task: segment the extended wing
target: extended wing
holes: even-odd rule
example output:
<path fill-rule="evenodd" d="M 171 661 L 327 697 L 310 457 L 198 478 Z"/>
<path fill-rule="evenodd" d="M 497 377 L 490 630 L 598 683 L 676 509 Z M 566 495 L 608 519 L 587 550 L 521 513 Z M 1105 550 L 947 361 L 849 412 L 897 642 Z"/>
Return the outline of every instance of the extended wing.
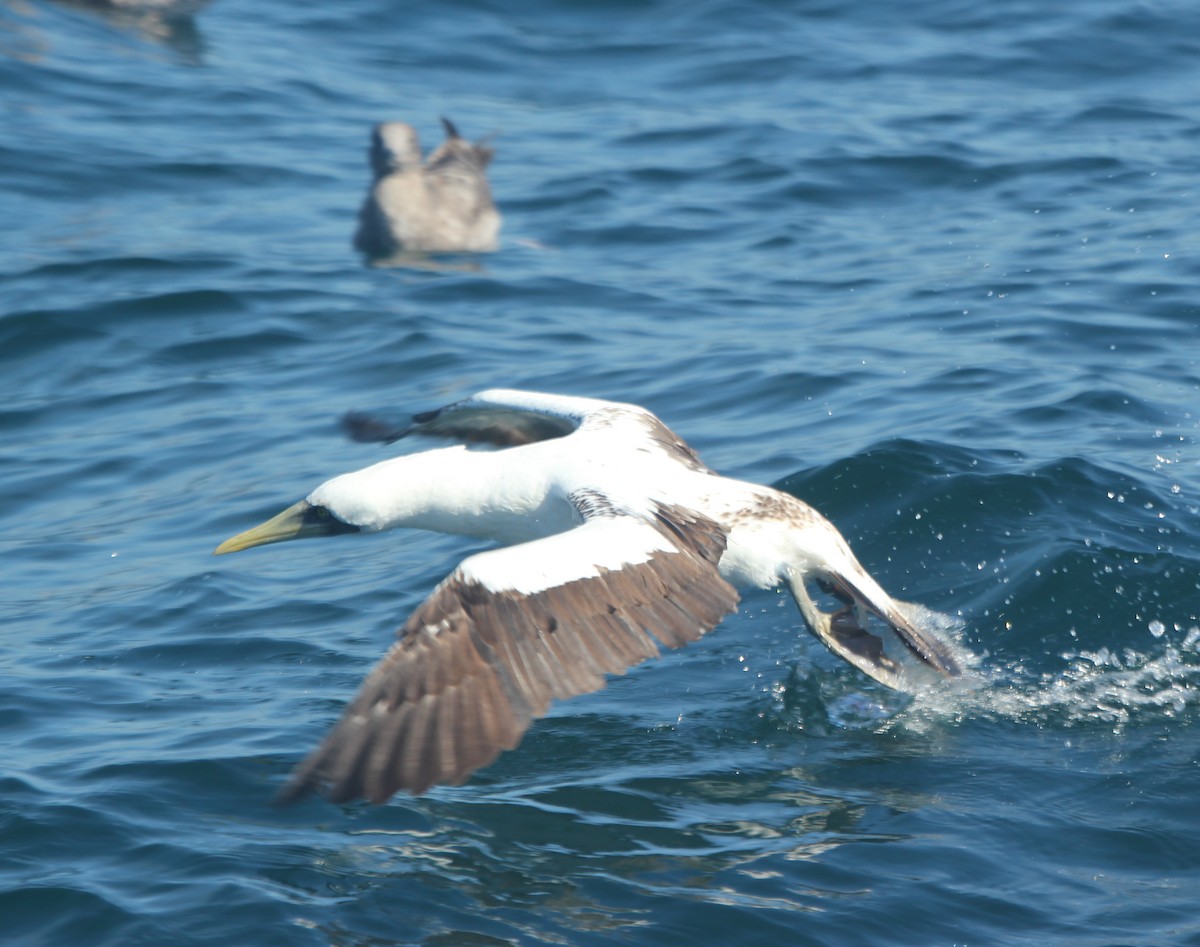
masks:
<path fill-rule="evenodd" d="M 654 520 L 627 515 L 600 516 L 566 533 L 472 556 L 438 586 L 401 629 L 399 640 L 370 674 L 336 726 L 294 774 L 280 796 L 285 802 L 322 787 L 334 802 L 363 797 L 379 803 L 401 789 L 418 795 L 438 783 L 457 784 L 519 741 L 532 720 L 545 714 L 551 701 L 600 689 L 606 678 L 658 654 L 657 641 L 671 648 L 698 639 L 736 607 L 737 591 L 720 577 L 717 568 L 726 537 L 712 521 L 675 507 L 660 507 Z"/>
<path fill-rule="evenodd" d="M 358 441 L 391 443 L 407 436 L 416 435 L 450 439 L 465 443 L 487 443 L 499 447 L 515 446 L 566 436 L 578 428 L 589 411 L 605 402 L 549 395 L 539 396 L 528 393 L 493 390 L 429 411 L 414 415 L 411 424 L 399 426 L 365 414 L 349 413 L 343 419 L 343 426 L 349 436 Z"/>
<path fill-rule="evenodd" d="M 647 445 L 694 471 L 711 473 L 692 449 L 652 413 L 638 406 L 595 399 L 502 389 L 491 389 L 441 408 L 415 415 L 410 425 L 398 426 L 366 414 L 350 413 L 343 418 L 343 428 L 352 439 L 365 442 L 391 442 L 413 435 L 452 439 L 467 444 L 484 443 L 499 447 L 511 447 L 567 436 L 586 424 L 593 429 L 615 424 L 634 425 Z"/>

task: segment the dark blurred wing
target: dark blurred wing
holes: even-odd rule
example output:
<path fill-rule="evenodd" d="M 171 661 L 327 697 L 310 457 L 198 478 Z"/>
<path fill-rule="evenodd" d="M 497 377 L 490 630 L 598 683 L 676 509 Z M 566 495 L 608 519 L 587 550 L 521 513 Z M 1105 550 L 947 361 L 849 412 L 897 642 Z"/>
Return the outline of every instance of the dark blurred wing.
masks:
<path fill-rule="evenodd" d="M 402 438 L 409 433 L 410 426 L 396 424 L 383 418 L 359 412 L 351 412 L 344 415 L 341 420 L 342 431 L 352 440 L 365 443 L 392 443 Z"/>
<path fill-rule="evenodd" d="M 514 446 L 566 436 L 578 428 L 579 420 L 573 417 L 559 416 L 519 408 L 477 403 L 461 403 L 445 408 L 415 415 L 413 424 L 406 433 L 449 438 L 468 443 L 485 442 L 500 446 Z"/>
<path fill-rule="evenodd" d="M 357 441 L 391 443 L 411 434 L 450 439 L 465 443 L 486 443 L 501 447 L 511 447 L 566 436 L 578 428 L 580 422 L 577 417 L 554 415 L 528 409 L 466 401 L 415 415 L 412 424 L 404 426 L 361 413 L 350 413 L 343 417 L 342 425 L 348 436 Z"/>
<path fill-rule="evenodd" d="M 671 648 L 700 638 L 737 606 L 737 591 L 720 577 L 717 568 L 726 537 L 713 522 L 677 508 L 661 508 L 655 520 L 605 515 L 563 534 L 470 557 L 432 593 L 401 630 L 399 640 L 369 676 L 335 728 L 297 770 L 280 797 L 286 801 L 322 787 L 334 802 L 362 797 L 380 803 L 399 790 L 420 794 L 436 783 L 457 784 L 519 741 L 532 720 L 545 714 L 551 701 L 601 689 L 608 674 L 619 673 L 659 653 L 656 641 Z"/>

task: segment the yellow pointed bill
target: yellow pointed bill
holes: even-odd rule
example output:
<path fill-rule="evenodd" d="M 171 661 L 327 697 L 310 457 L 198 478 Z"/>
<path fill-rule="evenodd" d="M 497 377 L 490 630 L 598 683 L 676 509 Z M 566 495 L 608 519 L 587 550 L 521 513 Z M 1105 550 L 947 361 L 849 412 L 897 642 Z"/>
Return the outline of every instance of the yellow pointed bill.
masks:
<path fill-rule="evenodd" d="M 333 519 L 325 509 L 313 506 L 306 501 L 300 501 L 263 523 L 224 541 L 214 551 L 214 555 L 221 555 L 263 545 L 318 535 L 329 535 L 334 532 L 343 531 L 330 526 L 331 521 L 339 526 L 345 526 Z M 324 515 L 316 514 L 317 509 Z"/>

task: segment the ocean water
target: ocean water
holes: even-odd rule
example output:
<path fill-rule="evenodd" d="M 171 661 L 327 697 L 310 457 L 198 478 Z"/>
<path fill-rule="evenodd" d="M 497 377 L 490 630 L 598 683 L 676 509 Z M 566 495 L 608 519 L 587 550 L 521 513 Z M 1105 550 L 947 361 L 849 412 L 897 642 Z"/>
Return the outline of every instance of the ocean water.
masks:
<path fill-rule="evenodd" d="M 1200 944 L 1200 103 L 1200 15 L 1192 4 L 1159 0 L 911 4 L 698 0 L 512 6 L 483 0 L 398 5 L 371 0 L 315 5 L 218 0 L 181 19 L 33 0 L 0 3 L 0 477 L 0 740 L 0 942 L 25 945 L 289 944 Z M 476 543 L 416 533 L 297 543 L 213 559 L 215 544 L 299 499 L 325 478 L 387 456 L 387 448 L 346 442 L 336 421 L 348 409 L 406 415 L 495 384 L 606 397 L 648 405 L 720 471 L 785 487 L 827 513 L 888 590 L 923 607 L 975 661 L 977 687 L 898 696 L 837 661 L 806 633 L 787 596 L 756 591 L 710 636 L 562 705 L 470 783 L 380 805 L 270 804 L 289 772 L 332 723 L 405 616 Z M 429 269 L 369 267 L 351 251 L 372 122 L 406 119 L 433 143 L 443 114 L 471 137 L 495 134 L 492 184 L 505 221 L 500 252 Z"/>

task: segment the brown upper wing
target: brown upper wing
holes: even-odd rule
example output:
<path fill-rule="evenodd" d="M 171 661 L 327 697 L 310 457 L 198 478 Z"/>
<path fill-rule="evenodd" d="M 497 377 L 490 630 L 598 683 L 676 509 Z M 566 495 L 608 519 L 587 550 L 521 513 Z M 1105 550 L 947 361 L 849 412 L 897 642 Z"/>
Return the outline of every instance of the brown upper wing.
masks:
<path fill-rule="evenodd" d="M 716 571 L 725 543 L 724 533 L 709 520 L 678 508 L 662 508 L 654 521 L 620 516 L 600 516 L 567 533 L 470 558 L 435 590 L 402 627 L 399 640 L 368 677 L 334 729 L 297 770 L 281 795 L 284 802 L 321 787 L 334 802 L 362 797 L 380 803 L 400 789 L 418 795 L 437 783 L 457 784 L 518 742 L 532 720 L 545 714 L 551 701 L 600 689 L 606 678 L 659 653 L 656 640 L 671 648 L 698 639 L 736 607 L 737 593 Z M 471 564 L 485 557 L 502 572 L 546 556 L 555 579 L 536 588 L 504 588 L 478 580 Z M 618 568 L 596 567 L 587 550 L 613 542 L 614 535 L 631 547 L 632 563 Z"/>

